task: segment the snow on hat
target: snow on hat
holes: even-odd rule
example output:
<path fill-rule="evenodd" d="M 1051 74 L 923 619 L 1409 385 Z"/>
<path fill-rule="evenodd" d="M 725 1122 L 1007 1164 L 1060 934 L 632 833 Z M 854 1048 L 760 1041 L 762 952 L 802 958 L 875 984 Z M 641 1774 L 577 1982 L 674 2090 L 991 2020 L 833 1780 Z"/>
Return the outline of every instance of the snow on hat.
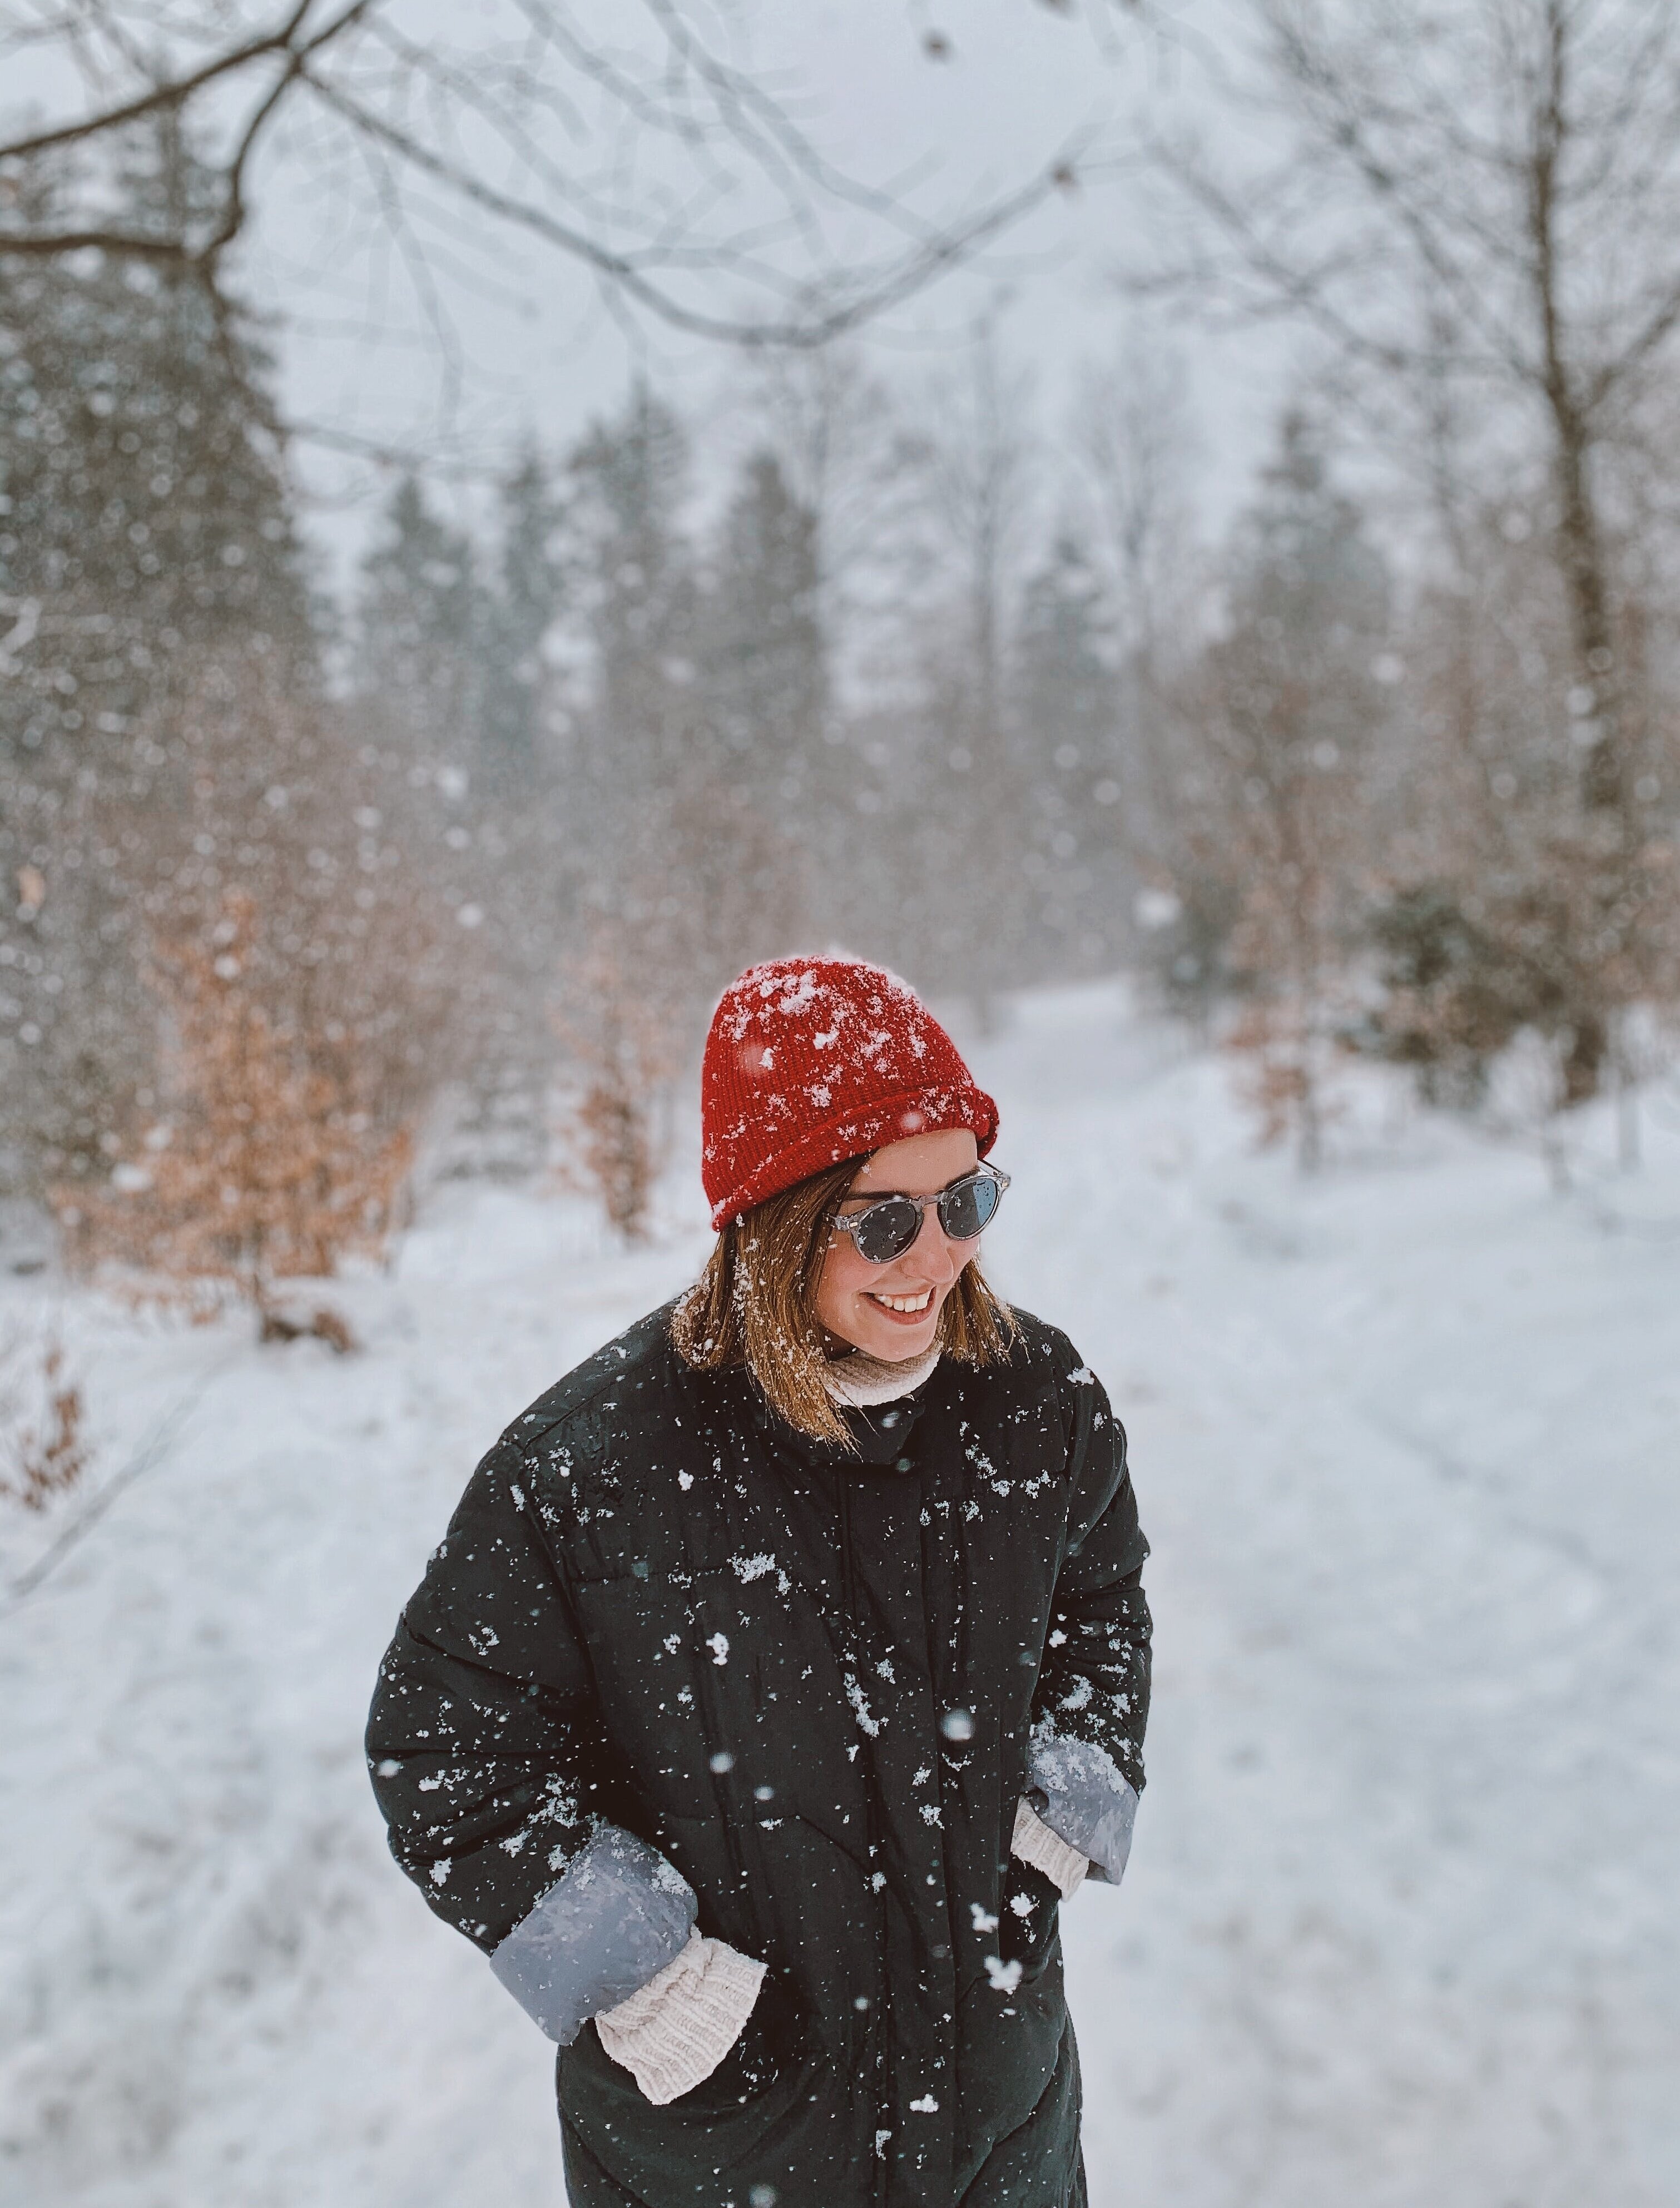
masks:
<path fill-rule="evenodd" d="M 999 1117 L 993 1100 L 977 1087 L 949 1035 L 904 982 L 880 967 L 855 959 L 831 957 L 783 958 L 752 967 L 726 989 L 711 1023 L 702 1066 L 703 1179 L 715 1228 L 816 1172 L 914 1134 L 969 1127 L 983 1156 L 995 1140 Z"/>

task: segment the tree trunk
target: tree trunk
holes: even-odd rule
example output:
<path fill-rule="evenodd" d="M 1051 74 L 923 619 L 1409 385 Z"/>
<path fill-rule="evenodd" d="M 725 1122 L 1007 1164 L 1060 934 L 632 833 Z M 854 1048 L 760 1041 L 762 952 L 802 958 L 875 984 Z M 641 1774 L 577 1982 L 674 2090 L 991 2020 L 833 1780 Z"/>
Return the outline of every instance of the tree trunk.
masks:
<path fill-rule="evenodd" d="M 1541 381 L 1553 433 L 1553 471 L 1559 502 L 1557 536 L 1560 561 L 1570 601 L 1578 689 L 1591 698 L 1581 733 L 1588 737 L 1581 775 L 1581 801 L 1589 812 L 1623 813 L 1620 697 L 1601 528 L 1593 495 L 1590 464 L 1592 433 L 1570 374 L 1561 299 L 1561 275 L 1556 223 L 1559 168 L 1570 126 L 1567 107 L 1570 27 L 1564 8 L 1551 0 L 1545 86 L 1536 113 L 1529 181 L 1529 223 L 1542 357 Z"/>
<path fill-rule="evenodd" d="M 1562 1103 L 1566 1108 L 1589 1101 L 1599 1093 L 1610 1039 L 1606 1020 L 1598 1011 L 1577 1010 L 1562 1062 Z"/>
<path fill-rule="evenodd" d="M 1591 694 L 1589 735 L 1581 772 L 1581 801 L 1589 812 L 1622 816 L 1624 807 L 1622 696 L 1615 652 L 1601 535 L 1590 487 L 1585 434 L 1565 392 L 1552 399 L 1558 494 L 1560 553 L 1571 600 L 1573 637 L 1579 687 Z"/>

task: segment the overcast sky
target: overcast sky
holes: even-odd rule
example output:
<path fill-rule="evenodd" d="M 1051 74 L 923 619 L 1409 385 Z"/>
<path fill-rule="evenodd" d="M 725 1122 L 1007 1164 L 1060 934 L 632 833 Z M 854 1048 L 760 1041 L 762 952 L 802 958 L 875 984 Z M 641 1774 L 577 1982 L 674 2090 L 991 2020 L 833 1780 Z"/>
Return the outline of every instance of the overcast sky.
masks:
<path fill-rule="evenodd" d="M 774 87 L 820 153 L 854 178 L 873 184 L 904 181 L 908 201 L 926 216 L 961 215 L 1021 185 L 1075 139 L 1099 142 L 1119 156 L 1109 174 L 1053 201 L 982 256 L 872 327 L 863 342 L 873 362 L 911 381 L 950 362 L 978 316 L 992 309 L 1009 354 L 1033 371 L 1041 426 L 1054 430 L 1082 363 L 1113 353 L 1133 316 L 1109 273 L 1143 219 L 1140 195 L 1124 171 L 1135 117 L 1186 117 L 1229 135 L 1207 92 L 1200 41 L 1231 50 L 1233 0 L 1180 0 L 1148 17 L 1113 0 L 684 0 L 693 18 Z M 419 298 L 401 252 L 366 219 L 366 180 L 323 159 L 315 135 L 293 132 L 275 145 L 258 183 L 261 216 L 240 261 L 241 281 L 257 305 L 275 309 L 285 405 L 293 419 L 434 453 L 462 472 L 452 495 L 471 511 L 474 480 L 531 433 L 556 447 L 621 398 L 637 369 L 702 425 L 701 459 L 729 445 L 724 395 L 737 378 L 727 351 L 639 316 L 627 332 L 584 269 L 497 226 L 452 214 L 433 231 L 434 308 Z M 1176 335 L 1193 385 L 1203 439 L 1202 504 L 1212 527 L 1244 496 L 1287 381 L 1288 345 L 1275 336 L 1221 342 L 1187 329 Z M 305 443 L 298 456 L 321 535 L 341 572 L 363 541 L 389 475 Z M 397 15 L 411 33 L 470 45 L 476 22 L 495 17 L 498 0 L 401 0 Z M 879 231 L 831 207 L 830 243 L 842 254 L 880 246 Z M 624 0 L 583 0 L 579 13 L 615 39 L 639 17 Z M 756 303 L 719 281 L 705 303 L 724 313 Z M 262 0 L 244 0 L 244 12 L 266 20 Z M 942 59 L 928 53 L 930 33 L 946 42 Z M 661 155 L 636 149 L 657 177 Z"/>
<path fill-rule="evenodd" d="M 740 11 L 743 40 L 821 152 L 850 176 L 873 184 L 914 172 L 909 196 L 927 214 L 967 211 L 1017 187 L 1072 140 L 1099 141 L 1120 156 L 1110 177 L 1050 202 L 975 262 L 871 326 L 863 345 L 885 371 L 912 381 L 949 362 L 981 314 L 994 310 L 1007 350 L 1035 373 L 1042 423 L 1053 429 L 1082 363 L 1113 352 L 1133 315 L 1110 273 L 1142 207 L 1124 167 L 1136 113 L 1212 113 L 1196 63 L 1196 38 L 1215 11 L 1185 5 L 1169 32 L 1144 31 L 1109 0 L 1063 15 L 1035 0 L 965 0 L 950 9 L 892 0 L 779 0 Z M 251 276 L 286 307 L 285 379 L 291 412 L 400 444 L 442 445 L 474 464 L 505 452 L 527 431 L 558 446 L 620 399 L 638 368 L 702 424 L 717 423 L 717 446 L 729 442 L 722 407 L 740 372 L 729 351 L 637 316 L 629 333 L 604 307 L 591 275 L 498 230 L 463 240 L 463 256 L 492 270 L 493 292 L 441 276 L 442 306 L 461 349 L 460 397 L 441 411 L 440 349 L 388 245 L 361 261 L 321 249 L 321 212 L 304 185 L 287 222 L 269 222 Z M 1190 362 L 1205 443 L 1202 490 L 1210 525 L 1243 495 L 1278 403 L 1287 351 L 1273 338 L 1221 345 L 1185 329 L 1173 339 Z M 340 514 L 321 518 L 342 557 L 358 542 L 382 488 L 379 475 L 309 452 L 304 472 Z M 837 245 L 867 248 L 868 229 L 833 215 Z M 930 29 L 949 40 L 948 58 L 932 59 L 924 43 Z M 711 302 L 727 312 L 741 296 L 720 281 Z"/>

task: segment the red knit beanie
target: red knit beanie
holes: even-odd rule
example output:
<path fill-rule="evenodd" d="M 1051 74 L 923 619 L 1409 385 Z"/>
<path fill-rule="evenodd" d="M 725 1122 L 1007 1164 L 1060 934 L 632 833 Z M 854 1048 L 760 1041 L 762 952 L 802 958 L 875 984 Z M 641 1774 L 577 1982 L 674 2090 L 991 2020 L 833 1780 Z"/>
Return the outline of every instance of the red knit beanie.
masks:
<path fill-rule="evenodd" d="M 879 966 L 833 957 L 783 958 L 753 967 L 727 988 L 710 1024 L 702 1066 L 702 1174 L 714 1227 L 720 1228 L 748 1208 L 819 1170 L 914 1134 L 967 1127 L 975 1133 L 982 1156 L 994 1143 L 999 1116 L 993 1100 L 977 1087 L 950 1037 L 905 983 Z"/>

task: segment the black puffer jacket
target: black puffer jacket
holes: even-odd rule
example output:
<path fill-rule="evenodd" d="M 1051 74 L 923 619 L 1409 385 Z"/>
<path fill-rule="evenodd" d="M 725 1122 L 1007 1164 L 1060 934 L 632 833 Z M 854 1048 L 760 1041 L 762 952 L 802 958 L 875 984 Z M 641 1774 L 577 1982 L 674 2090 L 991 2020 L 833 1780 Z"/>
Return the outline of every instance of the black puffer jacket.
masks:
<path fill-rule="evenodd" d="M 559 2060 L 568 2183 L 579 2208 L 819 2203 L 831 2208 L 1065 2208 L 1082 2200 L 1077 2061 L 1063 1999 L 1054 1887 L 1009 1855 L 1032 1737 L 1089 1743 L 1140 1787 L 1150 1623 L 1138 1576 L 1144 1555 L 1120 1427 L 1065 1336 L 1026 1315 L 1010 1363 L 978 1371 L 944 1359 L 914 1397 L 858 1420 L 867 1462 L 804 1440 L 774 1416 L 747 1373 L 699 1374 L 675 1353 L 661 1310 L 568 1376 L 517 1419 L 479 1467 L 386 1658 L 369 1728 L 369 1761 L 395 1854 L 437 1912 L 490 1951 L 531 1911 L 603 1819 L 661 1849 L 699 1895 L 700 1930 L 769 1964 L 771 1975 L 740 2044 L 710 2080 L 664 2108 L 650 2106 L 587 2028 Z"/>

